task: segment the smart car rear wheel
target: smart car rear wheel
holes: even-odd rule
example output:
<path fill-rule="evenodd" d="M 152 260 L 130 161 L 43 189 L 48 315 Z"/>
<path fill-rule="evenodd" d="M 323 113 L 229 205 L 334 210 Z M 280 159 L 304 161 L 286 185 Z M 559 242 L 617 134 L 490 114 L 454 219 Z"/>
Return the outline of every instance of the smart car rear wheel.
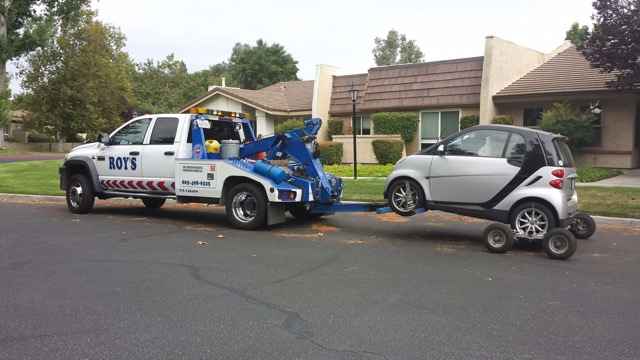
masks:
<path fill-rule="evenodd" d="M 542 239 L 549 230 L 556 227 L 556 222 L 552 212 L 545 204 L 537 202 L 526 202 L 517 207 L 512 213 L 512 227 L 516 232 L 516 236 L 531 239 Z"/>
<path fill-rule="evenodd" d="M 409 179 L 398 179 L 389 187 L 389 204 L 393 211 L 402 216 L 410 216 L 415 214 L 417 209 L 424 203 L 422 189 L 418 183 Z"/>

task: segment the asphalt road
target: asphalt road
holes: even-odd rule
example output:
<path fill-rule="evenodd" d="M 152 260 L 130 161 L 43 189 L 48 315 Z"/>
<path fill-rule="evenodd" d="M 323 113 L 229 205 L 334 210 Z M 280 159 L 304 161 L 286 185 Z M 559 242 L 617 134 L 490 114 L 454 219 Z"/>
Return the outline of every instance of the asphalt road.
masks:
<path fill-rule="evenodd" d="M 636 359 L 640 358 L 640 224 L 601 223 L 593 239 L 580 242 L 578 251 L 570 261 L 552 261 L 536 249 L 519 249 L 505 255 L 487 254 L 479 240 L 484 222 L 436 213 L 407 218 L 361 214 L 335 216 L 313 223 L 292 223 L 253 233 L 229 229 L 220 207 L 170 206 L 156 213 L 144 211 L 135 201 L 98 202 L 95 213 L 84 216 L 71 215 L 59 200 L 0 199 L 0 359 Z"/>

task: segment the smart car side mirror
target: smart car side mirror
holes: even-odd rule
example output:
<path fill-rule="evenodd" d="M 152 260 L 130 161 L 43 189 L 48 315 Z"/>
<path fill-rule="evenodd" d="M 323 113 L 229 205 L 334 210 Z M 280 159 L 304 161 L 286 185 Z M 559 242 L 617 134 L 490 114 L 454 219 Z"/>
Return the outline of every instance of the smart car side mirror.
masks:
<path fill-rule="evenodd" d="M 436 149 L 436 153 L 441 156 L 445 155 L 445 148 L 444 144 L 440 144 Z"/>
<path fill-rule="evenodd" d="M 97 141 L 105 145 L 109 145 L 110 141 L 110 138 L 108 134 L 104 133 L 103 133 L 99 135 Z"/>

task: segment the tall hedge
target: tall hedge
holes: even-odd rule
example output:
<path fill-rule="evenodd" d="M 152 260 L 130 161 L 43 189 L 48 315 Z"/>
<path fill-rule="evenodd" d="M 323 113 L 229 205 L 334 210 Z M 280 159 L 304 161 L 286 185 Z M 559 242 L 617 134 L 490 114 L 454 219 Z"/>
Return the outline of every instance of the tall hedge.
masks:
<path fill-rule="evenodd" d="M 373 148 L 376 158 L 380 164 L 395 164 L 402 157 L 402 153 L 404 146 L 404 142 L 397 140 L 374 140 L 372 143 Z"/>
<path fill-rule="evenodd" d="M 372 117 L 374 130 L 376 134 L 400 135 L 404 142 L 407 144 L 411 143 L 414 139 L 417 133 L 418 121 L 418 116 L 417 112 L 386 112 L 382 113 L 375 113 Z"/>
<path fill-rule="evenodd" d="M 328 131 L 330 136 L 332 137 L 335 135 L 343 135 L 343 121 L 338 119 L 330 119 L 328 123 Z"/>
<path fill-rule="evenodd" d="M 280 134 L 295 129 L 304 127 L 304 120 L 300 119 L 290 119 L 285 121 L 281 122 L 275 126 L 275 133 Z"/>
<path fill-rule="evenodd" d="M 338 164 L 342 163 L 343 151 L 343 147 L 342 143 L 332 142 L 326 142 L 324 143 L 320 143 L 319 146 L 320 153 L 319 157 L 322 164 L 329 165 Z"/>

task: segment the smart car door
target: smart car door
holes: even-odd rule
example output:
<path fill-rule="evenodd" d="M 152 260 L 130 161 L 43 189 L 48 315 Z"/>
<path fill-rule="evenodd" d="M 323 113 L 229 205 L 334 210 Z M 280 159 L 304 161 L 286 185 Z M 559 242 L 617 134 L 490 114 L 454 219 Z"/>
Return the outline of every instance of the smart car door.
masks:
<path fill-rule="evenodd" d="M 524 140 L 520 135 L 506 131 L 483 129 L 464 132 L 448 141 L 444 146 L 444 151 L 433 157 L 430 170 L 430 190 L 433 201 L 437 202 L 467 204 L 482 204 L 491 199 L 515 177 L 520 168 L 514 161 L 508 160 L 506 155 L 508 143 L 513 136 L 514 146 L 518 143 L 524 144 Z"/>
<path fill-rule="evenodd" d="M 142 118 L 130 121 L 111 135 L 107 145 L 102 145 L 100 150 L 96 155 L 95 163 L 102 186 L 108 190 L 123 190 L 128 191 L 137 189 L 136 183 L 142 180 L 142 163 L 143 159 L 142 154 L 143 143 L 148 129 L 151 122 L 151 118 Z"/>

